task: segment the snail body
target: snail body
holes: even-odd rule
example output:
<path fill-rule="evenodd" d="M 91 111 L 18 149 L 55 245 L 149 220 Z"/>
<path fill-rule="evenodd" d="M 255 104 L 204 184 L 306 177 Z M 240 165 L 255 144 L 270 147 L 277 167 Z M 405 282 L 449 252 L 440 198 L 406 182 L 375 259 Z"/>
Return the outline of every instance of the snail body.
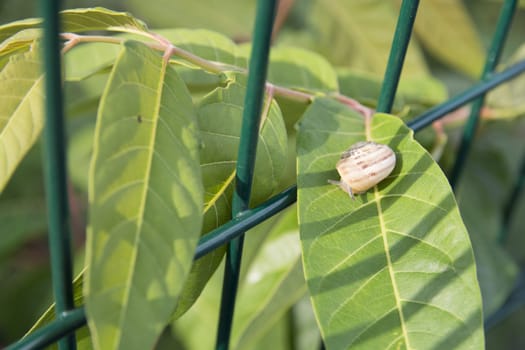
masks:
<path fill-rule="evenodd" d="M 396 161 L 395 153 L 386 145 L 368 141 L 363 141 L 353 144 L 347 151 L 343 152 L 340 159 L 336 165 L 337 170 L 341 178 L 340 181 L 329 180 L 330 183 L 340 186 L 346 192 L 354 199 L 354 194 L 363 193 L 379 183 L 389 175 L 395 167 Z"/>

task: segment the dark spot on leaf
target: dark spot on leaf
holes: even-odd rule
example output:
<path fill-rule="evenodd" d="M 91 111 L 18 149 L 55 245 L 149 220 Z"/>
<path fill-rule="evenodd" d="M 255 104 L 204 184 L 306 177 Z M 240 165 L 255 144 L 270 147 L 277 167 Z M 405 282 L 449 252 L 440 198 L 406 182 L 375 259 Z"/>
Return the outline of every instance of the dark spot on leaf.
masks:
<path fill-rule="evenodd" d="M 141 115 L 138 115 L 137 118 L 137 122 L 140 123 L 142 122 L 142 118 Z"/>

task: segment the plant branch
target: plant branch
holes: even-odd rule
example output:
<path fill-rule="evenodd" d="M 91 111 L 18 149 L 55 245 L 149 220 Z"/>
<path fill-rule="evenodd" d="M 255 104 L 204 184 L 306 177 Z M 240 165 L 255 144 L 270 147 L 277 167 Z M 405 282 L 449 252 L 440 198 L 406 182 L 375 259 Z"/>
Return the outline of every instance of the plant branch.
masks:
<path fill-rule="evenodd" d="M 211 73 L 218 74 L 227 71 L 234 71 L 247 73 L 247 69 L 210 60 L 205 59 L 181 48 L 174 45 L 167 39 L 155 33 L 126 29 L 125 32 L 141 35 L 153 40 L 155 42 L 144 42 L 145 45 L 155 50 L 163 52 L 163 59 L 168 59 L 172 56 L 176 56 L 185 60 Z M 127 38 L 122 38 L 97 35 L 82 35 L 71 33 L 62 33 L 61 36 L 65 41 L 62 53 L 64 54 L 80 43 L 93 42 L 116 44 L 121 45 Z M 300 102 L 308 103 L 312 102 L 314 98 L 320 96 L 321 94 L 300 91 L 266 82 L 266 87 L 267 91 L 271 91 L 273 95 Z M 367 121 L 373 113 L 373 110 L 360 104 L 359 102 L 349 97 L 336 93 L 338 94 L 327 94 L 364 116 Z"/>

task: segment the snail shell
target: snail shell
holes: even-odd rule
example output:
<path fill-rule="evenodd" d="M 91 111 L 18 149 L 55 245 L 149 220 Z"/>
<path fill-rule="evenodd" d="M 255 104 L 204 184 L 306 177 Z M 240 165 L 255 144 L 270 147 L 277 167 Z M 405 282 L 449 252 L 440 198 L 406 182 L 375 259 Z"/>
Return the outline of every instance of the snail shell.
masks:
<path fill-rule="evenodd" d="M 338 185 L 354 199 L 353 193 L 363 193 L 377 184 L 389 175 L 395 167 L 396 161 L 395 154 L 389 146 L 369 141 L 361 141 L 353 145 L 346 151 L 342 155 L 336 166 L 341 177 L 340 181 L 329 180 L 330 183 Z"/>

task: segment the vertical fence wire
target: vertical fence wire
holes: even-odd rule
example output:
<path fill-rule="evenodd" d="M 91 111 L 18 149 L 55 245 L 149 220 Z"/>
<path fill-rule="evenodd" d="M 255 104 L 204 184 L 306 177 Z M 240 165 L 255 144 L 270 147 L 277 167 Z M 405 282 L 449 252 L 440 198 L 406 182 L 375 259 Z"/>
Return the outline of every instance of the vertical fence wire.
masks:
<path fill-rule="evenodd" d="M 480 81 L 486 80 L 492 73 L 496 67 L 502 52 L 511 24 L 512 20 L 517 4 L 517 0 L 506 0 L 502 6 L 490 47 L 487 54 L 486 60 Z M 470 115 L 464 128 L 460 145 L 449 180 L 452 188 L 455 189 L 462 171 L 473 140 L 478 123 L 481 109 L 484 103 L 485 93 L 472 103 Z"/>
<path fill-rule="evenodd" d="M 246 96 L 245 97 L 241 132 L 236 171 L 236 181 L 232 207 L 232 216 L 236 218 L 249 208 L 256 152 L 264 93 L 272 30 L 277 0 L 258 0 L 257 5 L 252 48 L 250 57 Z M 244 237 L 243 233 L 241 236 L 232 240 L 229 245 L 227 250 L 220 311 L 216 348 L 222 350 L 228 349 L 233 319 L 234 308 L 239 276 Z"/>
<path fill-rule="evenodd" d="M 398 84 L 409 43 L 417 11 L 419 4 L 419 0 L 403 0 L 401 7 L 388 61 L 382 86 L 378 102 L 377 112 L 390 113 L 398 86 Z"/>
<path fill-rule="evenodd" d="M 44 154 L 45 179 L 49 229 L 49 246 L 51 258 L 52 281 L 55 301 L 55 311 L 58 319 L 65 312 L 74 308 L 72 284 L 72 264 L 67 189 L 63 103 L 61 77 L 61 56 L 59 46 L 59 14 L 60 2 L 56 0 L 42 0 L 40 4 L 44 19 L 43 26 L 43 53 L 45 73 L 45 109 L 46 115 L 44 135 L 45 143 Z M 59 341 L 59 349 L 76 349 L 75 334 L 71 333 Z"/>
<path fill-rule="evenodd" d="M 508 236 L 511 220 L 521 194 L 522 194 L 525 186 L 525 155 L 524 155 L 520 169 L 519 173 L 508 201 L 505 205 L 503 209 L 502 227 L 497 240 L 501 243 L 505 242 Z"/>

